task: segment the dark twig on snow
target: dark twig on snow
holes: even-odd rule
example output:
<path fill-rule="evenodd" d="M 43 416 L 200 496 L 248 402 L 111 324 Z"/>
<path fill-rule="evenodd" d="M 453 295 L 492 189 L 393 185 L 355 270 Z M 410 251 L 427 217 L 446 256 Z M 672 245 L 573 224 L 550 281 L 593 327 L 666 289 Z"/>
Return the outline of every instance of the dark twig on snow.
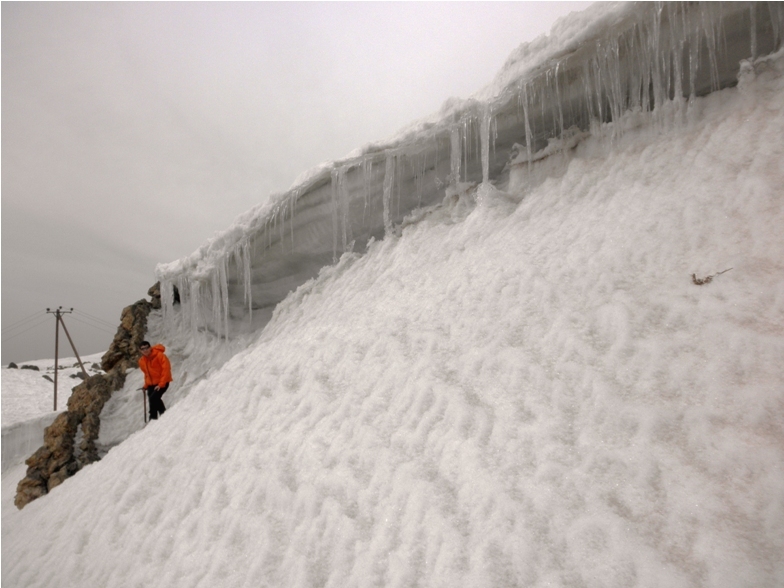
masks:
<path fill-rule="evenodd" d="M 729 268 L 727 269 L 712 275 L 710 275 L 704 278 L 697 278 L 695 273 L 692 274 L 692 280 L 695 285 L 702 285 L 710 283 L 713 279 L 715 277 L 729 271 L 734 268 Z"/>

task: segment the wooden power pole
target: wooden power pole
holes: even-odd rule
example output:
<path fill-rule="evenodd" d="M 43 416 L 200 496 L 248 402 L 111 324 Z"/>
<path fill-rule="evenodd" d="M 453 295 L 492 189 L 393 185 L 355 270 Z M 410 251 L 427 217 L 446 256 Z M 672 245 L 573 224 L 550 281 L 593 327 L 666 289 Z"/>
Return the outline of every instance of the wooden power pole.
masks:
<path fill-rule="evenodd" d="M 82 371 L 86 378 L 87 373 L 64 322 L 62 315 L 73 313 L 73 308 L 66 311 L 61 306 L 53 311 L 48 308 L 45 311 L 50 314 L 54 314 L 56 319 L 55 350 L 54 395 L 54 406 L 53 410 L 57 412 L 57 399 L 59 360 L 59 327 L 61 324 Z"/>

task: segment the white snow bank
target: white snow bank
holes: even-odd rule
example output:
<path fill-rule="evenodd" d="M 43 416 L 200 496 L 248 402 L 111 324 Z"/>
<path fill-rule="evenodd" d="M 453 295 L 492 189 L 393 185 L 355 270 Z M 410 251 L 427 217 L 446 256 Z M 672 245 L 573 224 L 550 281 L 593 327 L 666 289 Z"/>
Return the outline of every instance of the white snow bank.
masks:
<path fill-rule="evenodd" d="M 42 376 L 46 375 L 53 379 L 53 370 L 48 370 L 44 367 L 42 371 L 1 368 L 0 373 L 0 382 L 2 389 L 2 427 L 36 417 L 47 412 L 53 411 L 53 382 L 49 381 Z M 64 375 L 65 370 L 61 370 L 58 379 L 58 387 L 60 394 L 60 407 L 64 406 L 64 402 L 70 394 L 70 389 L 79 382 Z M 48 365 L 53 367 L 53 360 L 49 360 Z M 34 365 L 32 361 L 21 365 Z M 78 368 L 72 372 L 80 371 Z"/>
<path fill-rule="evenodd" d="M 41 415 L 26 420 L 2 427 L 2 471 L 22 463 L 36 451 L 43 443 L 44 429 L 51 425 L 58 412 L 45 412 Z"/>
<path fill-rule="evenodd" d="M 784 144 L 784 64 L 780 57 L 747 73 L 740 87 L 698 99 L 686 124 L 670 129 L 652 125 L 631 130 L 615 143 L 586 138 L 564 158 L 563 169 L 519 200 L 485 188 L 473 212 L 461 196 L 408 224 L 401 236 L 374 243 L 365 257 L 349 253 L 281 303 L 259 341 L 202 380 L 162 417 L 24 511 L 3 513 L 3 579 L 13 586 L 211 586 L 501 586 L 692 587 L 781 586 L 784 582 L 784 362 L 784 198 Z M 691 280 L 732 268 L 701 287 Z"/>

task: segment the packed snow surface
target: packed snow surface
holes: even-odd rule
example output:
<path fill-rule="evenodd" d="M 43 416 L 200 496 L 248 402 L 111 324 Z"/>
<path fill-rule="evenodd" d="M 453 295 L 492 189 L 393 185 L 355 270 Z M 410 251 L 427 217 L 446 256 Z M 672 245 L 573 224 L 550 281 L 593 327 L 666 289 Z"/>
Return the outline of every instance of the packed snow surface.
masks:
<path fill-rule="evenodd" d="M 161 419 L 146 426 L 49 494 L 16 512 L 5 474 L 3 480 L 3 586 L 208 587 L 421 586 L 772 587 L 784 585 L 784 227 L 784 61 L 780 55 L 746 68 L 739 87 L 698 99 L 685 117 L 677 105 L 646 115 L 629 115 L 625 132 L 583 138 L 574 148 L 533 164 L 549 171 L 533 183 L 521 164 L 514 192 L 503 193 L 486 184 L 417 215 L 395 236 L 373 243 L 364 256 L 349 253 L 283 301 L 258 339 L 179 397 Z"/>

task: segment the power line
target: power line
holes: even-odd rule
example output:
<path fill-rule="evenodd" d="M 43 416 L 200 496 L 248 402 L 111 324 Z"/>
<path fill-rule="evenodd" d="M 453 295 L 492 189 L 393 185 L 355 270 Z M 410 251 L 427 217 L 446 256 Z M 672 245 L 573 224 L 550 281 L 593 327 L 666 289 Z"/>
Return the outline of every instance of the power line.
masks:
<path fill-rule="evenodd" d="M 47 321 L 46 314 L 42 315 L 35 314 L 20 320 L 13 324 L 3 328 L 6 333 L 2 340 L 9 341 L 39 326 Z M 83 312 L 74 310 L 79 313 L 79 315 L 99 323 L 98 325 L 85 321 L 73 316 L 72 319 L 76 321 L 111 335 L 115 335 L 114 325 L 103 320 Z M 21 328 L 36 318 L 41 319 L 36 323 L 21 331 L 12 334 L 8 334 L 13 330 Z"/>
<path fill-rule="evenodd" d="M 2 340 L 5 341 L 9 341 L 41 325 L 47 321 L 47 317 L 46 316 L 40 321 L 26 329 L 22 331 L 9 336 L 4 337 Z"/>
<path fill-rule="evenodd" d="M 92 324 L 73 316 L 70 318 L 73 320 L 92 327 L 93 328 L 112 335 L 115 333 L 111 331 L 110 331 L 104 327 L 95 325 Z"/>
<path fill-rule="evenodd" d="M 41 316 L 40 314 L 36 313 L 9 325 L 5 325 L 2 327 L 2 331 L 11 330 L 33 319 Z"/>
<path fill-rule="evenodd" d="M 86 317 L 110 327 L 115 328 L 115 323 L 110 322 L 94 316 L 79 310 L 75 308 L 74 313 L 81 315 L 80 316 Z"/>

